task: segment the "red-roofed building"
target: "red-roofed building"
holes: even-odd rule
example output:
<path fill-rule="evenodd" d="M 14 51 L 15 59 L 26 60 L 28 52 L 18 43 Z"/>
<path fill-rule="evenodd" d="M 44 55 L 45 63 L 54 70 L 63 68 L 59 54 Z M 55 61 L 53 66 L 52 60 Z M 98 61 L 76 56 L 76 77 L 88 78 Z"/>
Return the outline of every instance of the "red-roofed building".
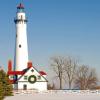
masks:
<path fill-rule="evenodd" d="M 46 74 L 47 75 L 44 71 L 38 71 L 34 66 L 33 68 L 32 62 L 28 62 L 27 67 L 26 69 L 23 69 L 23 71 L 13 71 L 12 68 L 12 63 L 13 62 L 9 61 L 8 66 L 8 70 L 7 74 L 9 75 L 9 82 L 15 85 L 16 85 L 17 88 L 14 89 L 24 89 L 22 90 L 31 89 L 36 89 L 41 91 L 46 90 L 47 90 L 47 82 L 48 82 L 46 78 Z"/>

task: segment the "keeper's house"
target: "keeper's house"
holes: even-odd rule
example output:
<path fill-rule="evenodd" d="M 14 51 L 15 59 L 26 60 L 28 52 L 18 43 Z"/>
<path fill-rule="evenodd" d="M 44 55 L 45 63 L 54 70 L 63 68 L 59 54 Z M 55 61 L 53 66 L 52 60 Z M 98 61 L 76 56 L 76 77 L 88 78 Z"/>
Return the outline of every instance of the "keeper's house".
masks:
<path fill-rule="evenodd" d="M 46 91 L 47 89 L 47 84 L 46 73 L 42 71 L 38 71 L 35 67 L 33 67 L 31 62 L 28 63 L 28 67 L 25 69 L 21 71 L 12 71 L 12 63 L 13 62 L 9 61 L 8 66 L 8 73 L 10 81 L 9 79 L 9 81 L 13 84 L 14 88 L 14 89 L 23 90 L 33 90 Z"/>

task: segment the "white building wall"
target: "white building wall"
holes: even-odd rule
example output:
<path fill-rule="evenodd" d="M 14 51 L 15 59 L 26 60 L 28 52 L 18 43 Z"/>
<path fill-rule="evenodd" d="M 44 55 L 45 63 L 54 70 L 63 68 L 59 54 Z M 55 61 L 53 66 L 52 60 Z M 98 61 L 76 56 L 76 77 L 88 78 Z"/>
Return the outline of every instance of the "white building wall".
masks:
<path fill-rule="evenodd" d="M 37 82 L 33 84 L 32 84 L 28 82 L 18 82 L 18 89 L 23 89 L 23 86 L 26 85 L 27 85 L 27 89 L 36 90 L 42 91 L 46 91 L 47 89 L 47 82 Z"/>
<path fill-rule="evenodd" d="M 34 68 L 35 67 L 32 67 L 19 79 L 18 84 L 18 89 L 24 89 L 23 86 L 23 85 L 27 85 L 27 89 L 35 89 L 40 91 L 44 91 L 47 90 L 47 80 L 37 72 Z M 32 84 L 33 83 L 28 82 L 28 78 L 32 75 L 35 75 L 36 77 L 36 82 Z M 24 79 L 24 76 L 27 76 L 27 80 Z M 38 76 L 41 76 L 40 80 L 39 78 L 38 80 Z M 34 70 L 34 72 L 31 71 Z M 45 75 L 45 77 L 46 77 L 46 76 Z"/>

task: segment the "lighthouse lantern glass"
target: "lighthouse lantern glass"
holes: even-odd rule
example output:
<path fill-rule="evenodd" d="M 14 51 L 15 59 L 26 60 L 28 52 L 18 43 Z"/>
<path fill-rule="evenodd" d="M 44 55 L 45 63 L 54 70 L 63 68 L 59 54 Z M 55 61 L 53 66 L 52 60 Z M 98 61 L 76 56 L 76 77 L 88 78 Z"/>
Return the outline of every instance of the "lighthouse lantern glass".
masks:
<path fill-rule="evenodd" d="M 23 8 L 19 8 L 18 7 L 17 12 L 24 12 L 24 9 Z"/>

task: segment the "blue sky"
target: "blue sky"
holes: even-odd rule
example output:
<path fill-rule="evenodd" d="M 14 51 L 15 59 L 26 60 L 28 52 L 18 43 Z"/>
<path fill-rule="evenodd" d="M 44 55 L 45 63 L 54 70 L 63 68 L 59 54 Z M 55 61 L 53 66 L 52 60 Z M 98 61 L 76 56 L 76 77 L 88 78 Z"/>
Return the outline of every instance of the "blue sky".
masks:
<path fill-rule="evenodd" d="M 16 6 L 21 2 L 23 2 L 29 22 L 28 23 L 28 33 L 29 53 L 29 57 L 35 66 L 41 66 L 37 68 L 39 68 L 48 71 L 48 68 L 50 60 L 49 58 L 55 55 L 70 55 L 79 59 L 80 63 L 83 64 L 89 65 L 97 69 L 97 72 L 100 73 L 100 21 L 100 0 L 0 0 L 0 13 L 1 11 L 0 18 L 0 35 L 1 33 L 0 40 L 0 65 L 5 67 L 6 69 L 7 67 L 7 63 L 9 59 L 13 60 L 14 56 L 15 38 L 15 26 L 14 21 L 13 21 L 16 14 Z"/>

